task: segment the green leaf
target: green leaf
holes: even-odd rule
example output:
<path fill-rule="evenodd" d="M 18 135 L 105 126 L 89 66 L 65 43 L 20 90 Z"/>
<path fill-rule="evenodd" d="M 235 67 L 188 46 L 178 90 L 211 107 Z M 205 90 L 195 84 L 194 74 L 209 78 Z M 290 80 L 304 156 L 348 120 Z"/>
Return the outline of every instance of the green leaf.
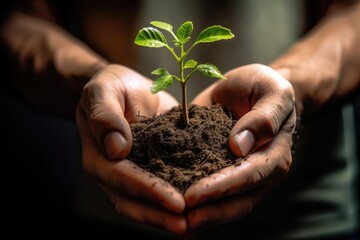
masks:
<path fill-rule="evenodd" d="M 168 71 L 166 69 L 162 68 L 159 68 L 151 72 L 151 74 L 162 76 L 165 76 L 170 75 Z"/>
<path fill-rule="evenodd" d="M 205 29 L 199 34 L 197 39 L 195 43 L 196 44 L 210 42 L 214 42 L 216 41 L 230 39 L 234 37 L 234 35 L 232 34 L 230 29 L 222 27 L 223 26 L 218 25 L 214 25 Z"/>
<path fill-rule="evenodd" d="M 193 31 L 193 23 L 190 21 L 186 21 L 188 22 L 184 22 L 177 30 L 177 36 L 180 42 L 184 43 L 190 40 L 190 36 Z"/>
<path fill-rule="evenodd" d="M 197 65 L 196 69 L 202 73 L 204 75 L 210 77 L 218 78 L 222 79 L 226 79 L 226 77 L 222 75 L 222 74 L 218 69 L 217 67 L 211 64 L 200 64 L 198 65 Z"/>
<path fill-rule="evenodd" d="M 172 75 L 164 75 L 166 76 L 161 76 L 161 77 L 155 80 L 150 88 L 151 93 L 153 93 L 154 94 L 163 90 L 165 90 L 173 83 L 173 79 Z"/>
<path fill-rule="evenodd" d="M 184 66 L 185 69 L 191 68 L 195 68 L 198 63 L 194 60 L 191 59 L 187 61 Z"/>
<path fill-rule="evenodd" d="M 165 30 L 169 32 L 171 32 L 173 28 L 173 26 L 165 22 L 159 21 L 151 21 L 150 24 L 158 28 Z"/>
<path fill-rule="evenodd" d="M 163 34 L 157 29 L 150 27 L 146 28 L 144 28 L 140 30 L 135 39 L 135 44 L 142 46 L 149 47 L 157 48 L 162 47 L 167 45 L 167 42 Z"/>

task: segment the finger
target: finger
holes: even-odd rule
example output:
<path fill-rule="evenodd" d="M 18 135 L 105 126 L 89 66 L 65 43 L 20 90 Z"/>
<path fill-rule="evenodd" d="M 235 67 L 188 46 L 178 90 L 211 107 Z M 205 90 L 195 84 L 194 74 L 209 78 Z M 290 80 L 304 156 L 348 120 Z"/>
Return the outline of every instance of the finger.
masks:
<path fill-rule="evenodd" d="M 121 159 L 128 155 L 132 145 L 132 137 L 129 123 L 138 121 L 139 116 L 144 116 L 148 117 L 160 113 L 178 104 L 176 99 L 167 93 L 163 92 L 156 95 L 150 93 L 151 81 L 132 70 L 119 65 L 109 65 L 92 79 L 85 87 L 80 101 L 79 108 L 84 114 L 90 128 L 99 145 L 110 159 Z"/>
<path fill-rule="evenodd" d="M 292 160 L 291 149 L 291 135 L 287 132 L 283 131 L 272 141 L 267 144 L 260 149 L 243 160 L 239 166 L 231 166 L 200 180 L 196 183 L 188 188 L 184 195 L 187 207 L 197 206 L 203 203 L 216 200 L 225 197 L 249 191 L 258 187 L 265 183 L 273 182 L 288 172 Z"/>
<path fill-rule="evenodd" d="M 192 207 L 197 206 L 205 202 L 212 202 L 220 198 L 235 194 L 235 193 L 244 192 L 252 188 L 257 187 L 254 185 L 255 181 L 254 176 L 255 168 L 254 164 L 249 161 L 249 159 L 238 166 L 231 166 L 200 180 L 196 183 L 188 188 L 184 195 L 187 207 Z"/>
<path fill-rule="evenodd" d="M 243 157 L 254 151 L 272 139 L 282 126 L 282 123 L 295 111 L 294 102 L 295 102 L 294 91 L 290 83 L 279 74 L 269 67 L 259 64 L 251 64 L 233 70 L 225 74 L 228 80 L 219 81 L 206 89 L 202 92 L 194 99 L 193 103 L 201 105 L 209 105 L 215 103 L 219 103 L 225 108 L 229 109 L 234 118 L 239 119 L 232 130 L 229 137 L 229 146 L 233 153 L 239 157 Z"/>
<path fill-rule="evenodd" d="M 212 226 L 223 224 L 229 222 L 240 219 L 248 215 L 258 204 L 264 195 L 268 188 L 264 186 L 260 188 L 246 194 L 237 195 L 235 196 L 211 203 L 206 204 L 194 209 L 190 210 L 187 215 L 187 220 L 189 229 L 204 228 L 208 228 Z"/>
<path fill-rule="evenodd" d="M 171 211 L 178 213 L 183 211 L 185 207 L 185 202 L 183 196 L 172 186 L 165 181 L 142 169 L 132 162 L 127 160 L 113 161 L 109 161 L 103 157 L 102 152 L 97 148 L 97 144 L 90 134 L 90 132 L 82 128 L 81 131 L 83 153 L 82 162 L 84 170 L 90 175 L 101 181 L 103 184 L 108 185 L 115 191 L 141 198 L 145 198 L 153 202 L 163 206 Z"/>
<path fill-rule="evenodd" d="M 139 167 L 131 161 L 125 160 L 121 160 L 114 165 L 106 177 L 106 183 L 118 191 L 123 192 L 139 198 L 145 198 L 174 212 L 179 213 L 183 212 L 185 208 L 185 202 L 183 196 L 170 184 L 162 179 L 157 177 L 153 174 Z M 101 167 L 107 168 L 110 166 L 98 166 L 101 172 L 102 171 Z"/>
<path fill-rule="evenodd" d="M 79 104 L 78 109 L 77 120 L 82 119 L 81 123 L 78 121 L 78 125 L 88 125 L 94 138 L 97 140 L 98 144 L 110 159 L 121 159 L 128 155 L 131 149 L 132 141 L 131 129 L 124 115 L 125 103 L 124 94 L 125 96 L 125 87 L 122 82 L 117 77 L 115 73 L 118 69 L 113 66 L 108 66 L 107 68 L 95 76 L 84 88 Z M 103 83 L 107 81 L 107 85 Z"/>
<path fill-rule="evenodd" d="M 182 215 L 175 214 L 148 204 L 133 198 L 121 195 L 115 194 L 110 191 L 106 191 L 108 194 L 110 202 L 112 203 L 116 211 L 121 215 L 127 218 L 138 222 L 160 227 L 167 230 L 172 233 L 179 235 L 185 234 L 187 230 L 187 225 L 185 217 Z"/>
<path fill-rule="evenodd" d="M 259 73 L 254 76 L 248 76 L 253 78 L 253 87 L 251 95 L 246 93 L 246 95 L 251 97 L 249 104 L 250 108 L 232 109 L 232 113 L 239 119 L 230 133 L 229 140 L 229 146 L 234 154 L 241 157 L 246 156 L 250 153 L 255 151 L 273 138 L 279 131 L 283 127 L 283 123 L 287 121 L 292 116 L 295 111 L 295 101 L 294 92 L 291 84 L 280 75 L 269 67 L 259 66 L 250 66 Z M 292 125 L 289 125 L 287 131 L 293 131 L 295 127 L 295 119 Z"/>

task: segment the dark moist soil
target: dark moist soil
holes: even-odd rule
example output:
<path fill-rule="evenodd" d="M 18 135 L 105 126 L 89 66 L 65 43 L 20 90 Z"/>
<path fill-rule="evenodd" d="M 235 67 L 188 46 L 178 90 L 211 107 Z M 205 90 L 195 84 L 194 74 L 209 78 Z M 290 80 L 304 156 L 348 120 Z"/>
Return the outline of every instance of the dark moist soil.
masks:
<path fill-rule="evenodd" d="M 196 105 L 189 105 L 189 116 L 190 124 L 184 128 L 180 107 L 175 107 L 161 115 L 154 116 L 150 118 L 144 118 L 138 123 L 131 124 L 131 128 L 133 133 L 133 147 L 128 158 L 144 169 L 167 181 L 183 193 L 193 183 L 211 174 L 231 165 L 239 165 L 242 159 L 233 155 L 228 146 L 228 139 L 230 131 L 236 122 L 231 116 L 229 112 L 225 110 L 219 105 L 213 105 L 210 107 L 200 107 Z"/>

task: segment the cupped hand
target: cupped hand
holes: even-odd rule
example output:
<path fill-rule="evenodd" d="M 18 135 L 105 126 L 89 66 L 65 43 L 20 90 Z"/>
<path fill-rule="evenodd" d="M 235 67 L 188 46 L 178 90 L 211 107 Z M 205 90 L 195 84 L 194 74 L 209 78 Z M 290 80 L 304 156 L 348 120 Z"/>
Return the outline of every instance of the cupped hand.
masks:
<path fill-rule="evenodd" d="M 151 94 L 149 90 L 152 81 L 145 78 L 138 73 L 126 67 L 114 64 L 106 67 L 92 78 L 84 88 L 77 110 L 76 119 L 82 141 L 82 164 L 85 172 L 94 177 L 106 193 L 119 214 L 136 221 L 159 226 L 180 235 L 186 231 L 186 222 L 184 217 L 180 215 L 185 209 L 185 202 L 182 194 L 165 181 L 142 169 L 132 162 L 125 159 L 132 147 L 132 135 L 129 123 L 138 121 L 139 116 L 151 116 L 165 111 L 178 104 L 176 100 L 164 91 L 157 94 Z"/>
<path fill-rule="evenodd" d="M 252 64 L 237 68 L 225 74 L 228 79 L 219 81 L 203 91 L 192 102 L 199 105 L 209 105 L 215 103 L 219 103 L 224 107 L 229 109 L 234 117 L 238 119 L 229 136 L 229 147 L 236 156 L 245 157 L 241 165 L 228 167 L 199 181 L 190 187 L 184 194 L 187 207 L 191 208 L 188 213 L 188 222 L 190 229 L 215 224 L 219 224 L 241 218 L 249 214 L 258 203 L 266 191 L 277 181 L 288 172 L 292 159 L 291 151 L 293 134 L 296 126 L 295 98 L 293 89 L 290 83 L 270 67 L 259 64 Z"/>

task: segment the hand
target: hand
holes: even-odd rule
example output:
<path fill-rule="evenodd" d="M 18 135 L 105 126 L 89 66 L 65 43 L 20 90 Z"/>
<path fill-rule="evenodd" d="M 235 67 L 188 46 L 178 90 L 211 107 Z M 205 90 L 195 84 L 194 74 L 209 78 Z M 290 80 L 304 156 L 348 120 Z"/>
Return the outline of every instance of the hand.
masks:
<path fill-rule="evenodd" d="M 288 172 L 292 159 L 291 151 L 292 145 L 292 138 L 296 124 L 295 97 L 291 84 L 280 75 L 269 67 L 258 64 L 253 64 L 234 69 L 226 74 L 227 80 L 222 80 L 207 88 L 194 99 L 193 103 L 200 105 L 209 105 L 213 103 L 219 103 L 224 107 L 229 109 L 234 117 L 238 119 L 229 136 L 229 146 L 234 154 L 245 159 L 240 166 L 232 166 L 201 180 L 190 187 L 185 193 L 186 206 L 194 208 L 188 212 L 188 223 L 190 228 L 195 228 L 205 225 L 219 224 L 243 217 L 250 213 L 260 200 L 267 189 Z"/>
<path fill-rule="evenodd" d="M 85 171 L 96 179 L 107 194 L 119 213 L 129 218 L 139 221 L 162 226 L 172 232 L 179 234 L 183 233 L 187 227 L 184 217 L 177 215 L 185 209 L 184 197 L 166 182 L 143 170 L 124 158 L 130 151 L 132 144 L 132 138 L 129 123 L 137 121 L 137 115 L 151 116 L 162 112 L 177 104 L 174 98 L 164 92 L 154 95 L 150 93 L 149 88 L 151 82 L 135 72 L 119 65 L 110 65 L 99 55 L 51 21 L 23 13 L 19 10 L 11 13 L 1 28 L 3 40 L 16 61 L 14 65 L 19 67 L 16 78 L 19 91 L 34 105 L 40 109 L 74 119 L 74 113 L 76 108 L 76 118 L 82 142 L 82 162 Z"/>
<path fill-rule="evenodd" d="M 107 61 L 94 52 L 88 47 L 75 38 L 58 26 L 49 21 L 16 11 L 10 15 L 2 27 L 4 42 L 9 51 L 13 56 L 14 66 L 16 67 L 14 77 L 18 90 L 31 104 L 44 111 L 72 119 L 80 96 L 81 91 L 86 83 L 94 74 L 107 65 Z"/>
<path fill-rule="evenodd" d="M 184 216 L 177 215 L 185 209 L 185 202 L 183 196 L 172 186 L 163 180 L 150 173 L 145 171 L 129 160 L 124 159 L 130 151 L 132 146 L 132 135 L 129 123 L 138 121 L 138 116 L 151 116 L 162 112 L 176 105 L 177 101 L 164 91 L 157 94 L 151 94 L 149 90 L 151 82 L 136 72 L 119 65 L 109 65 L 93 77 L 84 88 L 77 110 L 76 117 L 82 142 L 82 162 L 84 170 L 98 181 L 119 214 L 137 221 L 160 226 L 174 233 L 181 234 L 186 231 L 186 222 Z"/>

